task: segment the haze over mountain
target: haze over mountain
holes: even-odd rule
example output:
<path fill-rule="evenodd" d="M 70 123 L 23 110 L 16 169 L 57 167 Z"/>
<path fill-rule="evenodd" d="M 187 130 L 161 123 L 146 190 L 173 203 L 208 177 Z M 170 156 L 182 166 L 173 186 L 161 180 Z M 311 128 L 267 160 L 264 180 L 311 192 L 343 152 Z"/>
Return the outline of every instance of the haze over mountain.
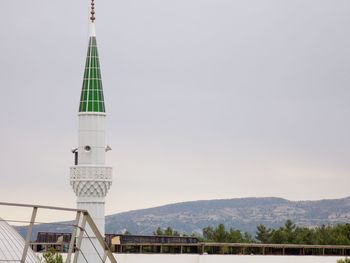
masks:
<path fill-rule="evenodd" d="M 287 219 L 290 219 L 298 225 L 303 226 L 313 227 L 325 224 L 350 223 L 350 197 L 339 199 L 312 201 L 291 201 L 280 198 L 271 197 L 269 198 L 244 198 L 198 201 L 187 202 L 171 204 L 153 208 L 125 212 L 107 216 L 106 219 L 106 233 L 123 233 L 126 229 L 133 234 L 152 234 L 158 227 L 165 228 L 169 226 L 178 231 L 189 234 L 194 232 L 201 233 L 203 228 L 209 226 L 216 226 L 221 223 L 239 230 L 254 233 L 258 224 L 263 224 L 269 227 L 278 227 L 284 224 Z M 37 225 L 34 229 L 34 237 L 38 231 L 69 232 L 69 227 L 58 225 Z M 18 229 L 23 234 L 26 228 L 22 227 Z"/>
<path fill-rule="evenodd" d="M 324 224 L 346 223 L 350 222 L 350 197 L 332 200 L 308 201 L 290 201 L 283 198 L 249 198 L 197 201 L 172 204 L 153 208 L 133 211 L 111 215 L 106 217 L 106 233 L 116 233 L 121 232 L 126 229 L 132 233 L 149 234 L 153 232 L 157 227 L 165 227 L 170 226 L 178 231 L 188 233 L 196 232 L 201 233 L 203 228 L 209 226 L 216 226 L 221 223 L 237 229 L 254 233 L 257 225 L 262 224 L 271 227 L 277 227 L 283 225 L 286 220 L 290 219 L 298 225 L 312 227 Z"/>

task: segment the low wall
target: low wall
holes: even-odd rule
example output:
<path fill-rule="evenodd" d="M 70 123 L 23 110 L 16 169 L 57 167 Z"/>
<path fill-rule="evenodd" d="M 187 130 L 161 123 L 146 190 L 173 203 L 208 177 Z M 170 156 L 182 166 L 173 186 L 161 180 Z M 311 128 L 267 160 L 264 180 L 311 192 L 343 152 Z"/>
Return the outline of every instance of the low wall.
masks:
<path fill-rule="evenodd" d="M 115 258 L 117 259 L 118 263 L 336 263 L 338 259 L 345 257 L 325 256 L 276 256 L 246 255 L 204 255 L 166 254 L 114 254 Z M 67 254 L 61 254 L 65 260 Z M 39 257 L 42 257 L 42 253 L 38 253 Z M 110 261 L 107 259 L 107 263 Z"/>
<path fill-rule="evenodd" d="M 182 255 L 146 254 L 114 254 L 118 262 L 119 263 L 335 263 L 342 257 L 326 256 L 258 256 L 236 255 Z"/>

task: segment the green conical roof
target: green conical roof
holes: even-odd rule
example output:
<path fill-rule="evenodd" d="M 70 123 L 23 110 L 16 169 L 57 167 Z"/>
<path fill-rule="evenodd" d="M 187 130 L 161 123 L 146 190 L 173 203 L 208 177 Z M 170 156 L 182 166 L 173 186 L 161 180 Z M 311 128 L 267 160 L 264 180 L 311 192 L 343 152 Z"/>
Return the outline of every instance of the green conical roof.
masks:
<path fill-rule="evenodd" d="M 89 43 L 86 61 L 84 77 L 82 88 L 81 96 L 80 100 L 79 113 L 90 112 L 104 113 L 105 109 L 104 100 L 100 67 L 97 48 L 96 37 L 93 29 L 89 39 Z"/>

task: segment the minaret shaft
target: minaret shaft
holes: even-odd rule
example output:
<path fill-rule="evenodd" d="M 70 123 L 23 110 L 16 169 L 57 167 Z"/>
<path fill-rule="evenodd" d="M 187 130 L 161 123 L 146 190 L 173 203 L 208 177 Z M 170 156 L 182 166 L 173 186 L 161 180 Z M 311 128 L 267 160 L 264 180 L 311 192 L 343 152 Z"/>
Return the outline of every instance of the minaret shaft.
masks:
<path fill-rule="evenodd" d="M 91 164 L 95 164 L 104 165 L 105 163 L 106 144 L 105 143 L 105 115 L 89 114 L 79 114 L 79 138 L 78 151 L 79 153 L 78 164 L 82 165 Z M 89 152 L 86 148 L 87 146 L 91 148 Z"/>

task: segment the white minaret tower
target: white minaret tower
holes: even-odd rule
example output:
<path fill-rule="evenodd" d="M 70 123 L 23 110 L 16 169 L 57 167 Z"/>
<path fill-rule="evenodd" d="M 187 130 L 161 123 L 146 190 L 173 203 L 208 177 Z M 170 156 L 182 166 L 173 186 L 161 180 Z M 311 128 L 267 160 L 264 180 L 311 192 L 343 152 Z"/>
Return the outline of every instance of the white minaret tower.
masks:
<path fill-rule="evenodd" d="M 105 231 L 105 197 L 112 183 L 112 167 L 105 166 L 105 155 L 107 151 L 112 149 L 105 144 L 105 121 L 106 117 L 102 84 L 95 32 L 95 21 L 94 0 L 91 0 L 90 35 L 82 89 L 78 116 L 79 120 L 78 147 L 72 150 L 75 155 L 75 165 L 70 168 L 70 183 L 77 197 L 77 207 L 88 211 L 104 237 Z M 87 232 L 90 238 L 85 236 L 82 242 L 81 251 L 84 256 L 79 257 L 79 262 L 85 262 L 85 258 L 89 263 L 102 262 L 99 256 L 96 252 L 96 248 L 100 247 L 96 239 L 89 228 Z M 95 243 L 95 247 L 92 245 L 90 239 Z"/>

